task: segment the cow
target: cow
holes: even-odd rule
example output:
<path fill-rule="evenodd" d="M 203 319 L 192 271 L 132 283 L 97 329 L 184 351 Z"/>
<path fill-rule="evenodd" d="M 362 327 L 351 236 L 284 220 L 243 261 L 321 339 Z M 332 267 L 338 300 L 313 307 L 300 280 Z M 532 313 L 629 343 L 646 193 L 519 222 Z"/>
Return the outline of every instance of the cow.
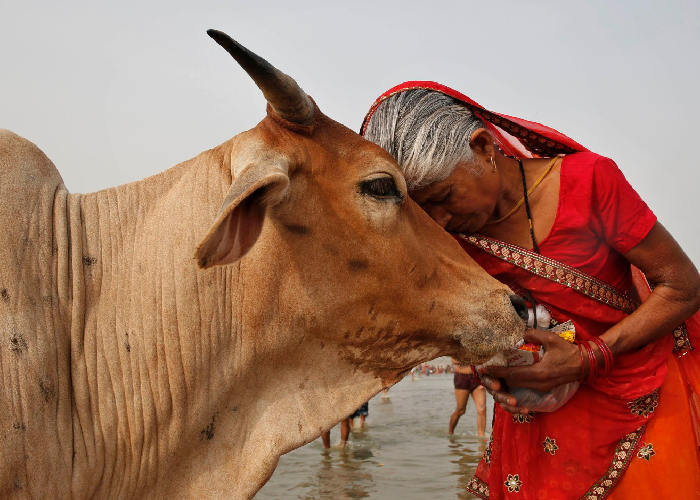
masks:
<path fill-rule="evenodd" d="M 507 287 L 490 277 L 464 254 L 460 246 L 407 196 L 405 181 L 391 155 L 325 116 L 294 80 L 221 32 L 210 30 L 208 34 L 231 54 L 262 91 L 268 103 L 266 117 L 253 128 L 166 171 L 143 180 L 89 194 L 69 194 L 55 166 L 34 144 L 8 131 L 0 132 L 0 485 L 0 496 L 44 498 L 188 498 L 252 497 L 270 477 L 281 455 L 314 439 L 378 391 L 397 382 L 413 365 L 446 354 L 475 364 L 523 339 L 522 305 Z"/>

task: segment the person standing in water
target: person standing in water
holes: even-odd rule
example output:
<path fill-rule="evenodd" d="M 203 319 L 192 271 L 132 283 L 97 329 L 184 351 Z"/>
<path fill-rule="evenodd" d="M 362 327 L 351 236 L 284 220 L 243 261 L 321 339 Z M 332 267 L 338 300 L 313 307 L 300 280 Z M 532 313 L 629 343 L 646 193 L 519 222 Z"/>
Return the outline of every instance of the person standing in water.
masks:
<path fill-rule="evenodd" d="M 368 414 L 368 400 L 352 414 L 342 421 L 340 425 L 340 431 L 341 435 L 340 440 L 339 447 L 344 448 L 346 447 L 349 435 L 354 426 L 354 418 L 359 417 L 360 421 L 359 428 L 363 429 L 366 417 Z M 321 436 L 324 448 L 330 448 L 330 429 L 324 432 L 323 432 Z"/>
<path fill-rule="evenodd" d="M 351 431 L 354 427 L 354 419 L 358 417 L 360 418 L 359 428 L 362 429 L 364 428 L 365 420 L 368 414 L 368 406 L 369 400 L 360 406 L 353 414 L 348 417 L 349 425 Z"/>
<path fill-rule="evenodd" d="M 460 364 L 456 359 L 452 358 L 452 362 L 454 367 L 454 388 L 457 405 L 455 411 L 451 414 L 449 424 L 449 434 L 453 435 L 456 426 L 461 416 L 465 414 L 470 392 L 476 406 L 477 416 L 477 429 L 479 437 L 485 437 L 486 417 L 486 401 L 485 388 L 479 384 L 477 377 L 473 374 L 470 366 Z"/>
<path fill-rule="evenodd" d="M 338 445 L 341 449 L 346 447 L 351 428 L 351 418 L 349 417 L 340 422 L 340 441 Z M 331 428 L 322 433 L 321 437 L 324 449 L 329 449 L 331 446 L 330 436 Z"/>

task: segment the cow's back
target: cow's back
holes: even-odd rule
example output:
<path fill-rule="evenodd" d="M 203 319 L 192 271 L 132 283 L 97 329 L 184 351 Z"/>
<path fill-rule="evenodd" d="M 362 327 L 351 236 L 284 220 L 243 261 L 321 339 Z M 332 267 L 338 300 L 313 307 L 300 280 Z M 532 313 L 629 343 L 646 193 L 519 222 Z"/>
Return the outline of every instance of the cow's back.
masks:
<path fill-rule="evenodd" d="M 6 130 L 0 130 L 0 498 L 12 495 L 21 497 L 70 496 L 70 469 L 72 449 L 72 437 L 70 419 L 69 341 L 65 318 L 59 311 L 59 291 L 66 281 L 57 280 L 57 273 L 68 270 L 61 262 L 67 252 L 65 213 L 66 194 L 61 177 L 52 163 L 34 144 Z"/>

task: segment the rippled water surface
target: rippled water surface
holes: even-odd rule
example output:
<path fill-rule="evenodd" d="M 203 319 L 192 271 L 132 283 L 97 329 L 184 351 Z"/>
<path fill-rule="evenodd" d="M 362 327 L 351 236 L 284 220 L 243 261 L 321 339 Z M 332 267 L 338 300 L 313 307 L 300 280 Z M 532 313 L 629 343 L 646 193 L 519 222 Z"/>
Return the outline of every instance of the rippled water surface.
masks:
<path fill-rule="evenodd" d="M 369 413 L 364 429 L 352 432 L 346 450 L 341 450 L 336 445 L 339 440 L 339 425 L 331 431 L 331 450 L 324 450 L 319 439 L 282 457 L 272 479 L 261 489 L 256 498 L 263 499 L 295 498 L 308 499 L 374 498 L 379 499 L 473 499 L 463 488 L 471 478 L 487 442 L 477 437 L 474 403 L 471 399 L 453 437 L 446 435 L 449 417 L 455 406 L 451 374 L 417 377 L 413 382 L 409 376 L 390 389 L 387 399 L 383 399 L 381 393 L 370 400 Z M 492 401 L 487 395 L 487 423 L 491 423 Z M 491 428 L 487 425 L 487 435 Z"/>

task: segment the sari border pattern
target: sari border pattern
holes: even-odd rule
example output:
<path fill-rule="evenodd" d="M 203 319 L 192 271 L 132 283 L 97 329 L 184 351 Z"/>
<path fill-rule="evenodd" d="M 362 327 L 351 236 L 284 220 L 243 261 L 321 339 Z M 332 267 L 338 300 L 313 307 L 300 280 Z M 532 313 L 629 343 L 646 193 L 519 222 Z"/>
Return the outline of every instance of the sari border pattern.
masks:
<path fill-rule="evenodd" d="M 491 436 L 483 454 L 482 459 L 488 466 L 490 463 L 491 456 L 492 452 L 493 436 Z"/>
<path fill-rule="evenodd" d="M 585 500 L 601 500 L 607 497 L 623 475 L 624 472 L 628 467 L 633 457 L 644 433 L 647 424 L 644 424 L 636 430 L 628 434 L 621 439 L 615 449 L 612 462 L 610 466 L 603 476 L 581 497 Z"/>
<path fill-rule="evenodd" d="M 519 125 L 505 118 L 485 109 L 476 109 L 467 103 L 462 103 L 470 108 L 472 112 L 482 115 L 483 119 L 501 128 L 510 134 L 518 138 L 525 146 L 530 151 L 540 156 L 555 156 L 559 154 L 568 154 L 577 152 L 576 150 L 563 144 L 552 140 L 533 131 Z"/>
<path fill-rule="evenodd" d="M 459 234 L 462 240 L 498 258 L 534 274 L 572 289 L 588 297 L 629 314 L 635 310 L 639 304 L 625 293 L 618 290 L 604 282 L 586 274 L 570 266 L 515 245 L 503 242 L 481 235 L 469 235 Z"/>
<path fill-rule="evenodd" d="M 475 475 L 468 483 L 465 489 L 470 493 L 484 500 L 489 500 L 489 488 L 488 484 L 479 478 Z"/>

